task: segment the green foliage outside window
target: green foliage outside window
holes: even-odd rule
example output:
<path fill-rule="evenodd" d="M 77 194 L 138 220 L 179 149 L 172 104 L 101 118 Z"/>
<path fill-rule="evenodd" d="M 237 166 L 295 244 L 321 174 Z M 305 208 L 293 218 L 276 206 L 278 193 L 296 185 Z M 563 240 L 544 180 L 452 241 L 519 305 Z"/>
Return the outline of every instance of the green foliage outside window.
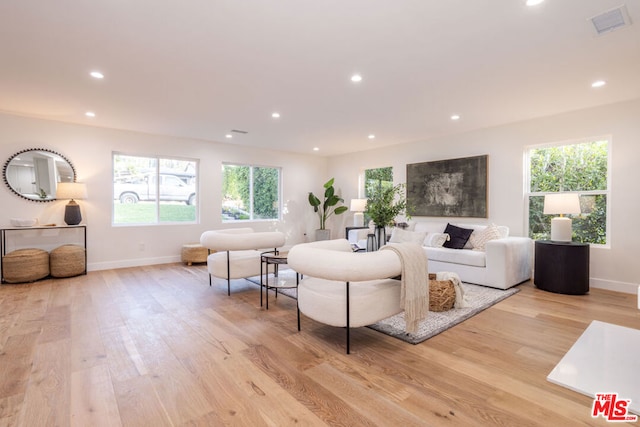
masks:
<path fill-rule="evenodd" d="M 392 167 L 384 167 L 382 168 L 378 168 L 365 170 L 365 197 L 369 196 L 371 192 L 375 191 L 379 191 L 393 187 L 393 172 Z"/>
<path fill-rule="evenodd" d="M 543 215 L 544 194 L 559 192 L 576 192 L 580 194 L 581 214 L 572 216 L 573 222 L 573 241 L 598 244 L 606 244 L 606 231 L 608 180 L 608 140 L 588 142 L 531 149 L 529 153 L 530 181 L 529 204 L 529 236 L 534 239 L 548 239 L 550 235 L 550 223 L 553 215 Z"/>
<path fill-rule="evenodd" d="M 279 170 L 275 168 L 254 167 L 254 182 L 253 205 L 254 219 L 277 219 L 279 216 Z"/>
<path fill-rule="evenodd" d="M 222 173 L 223 177 L 222 184 L 223 189 L 222 216 L 223 221 L 247 220 L 256 219 L 278 219 L 280 210 L 279 193 L 280 170 L 276 168 L 226 164 L 222 166 Z"/>
<path fill-rule="evenodd" d="M 367 207 L 365 213 L 367 222 L 371 219 L 375 224 L 388 225 L 392 225 L 395 218 L 399 215 L 407 213 L 407 205 L 405 195 L 405 184 L 393 185 L 393 167 L 378 168 L 365 170 L 365 195 L 367 199 Z"/>

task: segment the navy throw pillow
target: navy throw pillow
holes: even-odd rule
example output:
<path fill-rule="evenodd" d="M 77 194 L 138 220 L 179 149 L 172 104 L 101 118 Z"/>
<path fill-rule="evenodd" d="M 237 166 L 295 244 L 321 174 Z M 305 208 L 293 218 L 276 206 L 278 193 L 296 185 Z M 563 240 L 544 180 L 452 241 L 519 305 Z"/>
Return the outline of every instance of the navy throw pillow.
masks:
<path fill-rule="evenodd" d="M 455 226 L 448 223 L 445 229 L 444 233 L 449 234 L 451 240 L 444 242 L 443 247 L 455 249 L 463 249 L 465 245 L 470 237 L 473 231 L 472 229 L 467 229 Z"/>

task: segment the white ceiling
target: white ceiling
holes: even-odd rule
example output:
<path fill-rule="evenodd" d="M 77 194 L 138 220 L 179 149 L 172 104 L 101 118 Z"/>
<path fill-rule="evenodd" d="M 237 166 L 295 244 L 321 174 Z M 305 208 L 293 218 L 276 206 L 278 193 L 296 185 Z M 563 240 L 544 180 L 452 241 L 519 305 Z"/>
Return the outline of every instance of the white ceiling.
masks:
<path fill-rule="evenodd" d="M 59 0 L 1 0 L 0 5 L 0 111 L 74 123 L 308 153 L 319 146 L 318 155 L 332 155 L 413 141 L 626 100 L 640 98 L 640 0 L 625 0 L 633 25 L 598 37 L 588 18 L 621 5 L 621 0 L 548 0 L 533 8 L 521 0 Z M 249 132 L 229 140 L 224 137 L 232 128 Z M 107 76 L 102 80 L 91 79 L 88 72 L 99 69 Z M 609 83 L 598 90 L 589 86 L 597 78 Z M 363 82 L 354 85 L 349 79 L 356 72 L 363 76 Z M 463 117 L 456 123 L 448 118 L 455 112 Z M 83 115 L 88 109 L 97 113 L 94 119 Z M 281 119 L 270 118 L 273 111 L 281 112 Z"/>

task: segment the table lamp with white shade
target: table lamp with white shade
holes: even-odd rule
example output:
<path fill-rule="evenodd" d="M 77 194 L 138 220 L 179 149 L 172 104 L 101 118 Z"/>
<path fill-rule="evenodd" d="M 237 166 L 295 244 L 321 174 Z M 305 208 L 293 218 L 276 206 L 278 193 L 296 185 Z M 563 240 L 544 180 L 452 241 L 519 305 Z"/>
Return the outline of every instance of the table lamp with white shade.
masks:
<path fill-rule="evenodd" d="M 551 219 L 551 240 L 561 242 L 572 242 L 572 219 L 562 215 L 569 214 L 581 214 L 579 196 L 577 193 L 559 193 L 557 194 L 549 194 L 545 195 L 543 212 L 545 215 L 550 214 L 558 214 L 561 216 Z"/>
<path fill-rule="evenodd" d="M 56 199 L 70 199 L 70 202 L 66 206 L 64 220 L 67 225 L 78 225 L 82 220 L 80 206 L 76 203 L 74 199 L 85 199 L 87 195 L 86 185 L 84 183 L 72 182 L 61 182 L 57 184 L 56 195 Z"/>
<path fill-rule="evenodd" d="M 350 207 L 350 211 L 354 211 L 354 227 L 364 227 L 364 216 L 363 212 L 365 211 L 366 207 L 367 199 L 351 199 Z"/>

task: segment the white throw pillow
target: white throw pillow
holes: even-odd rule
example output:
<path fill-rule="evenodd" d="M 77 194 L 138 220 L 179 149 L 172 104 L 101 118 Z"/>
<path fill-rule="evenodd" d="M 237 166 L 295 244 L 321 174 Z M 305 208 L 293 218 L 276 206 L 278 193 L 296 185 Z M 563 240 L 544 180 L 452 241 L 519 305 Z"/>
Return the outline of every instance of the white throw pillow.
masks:
<path fill-rule="evenodd" d="M 422 245 L 426 237 L 426 232 L 419 232 L 407 231 L 397 227 L 393 229 L 391 237 L 388 243 L 393 243 L 414 242 Z"/>
<path fill-rule="evenodd" d="M 425 246 L 434 247 L 441 247 L 443 246 L 445 242 L 450 240 L 450 235 L 447 233 L 430 233 L 425 240 Z"/>
<path fill-rule="evenodd" d="M 500 231 L 495 224 L 491 224 L 481 231 L 476 231 L 471 235 L 469 240 L 474 250 L 480 251 L 484 251 L 486 243 L 489 241 L 502 238 Z"/>

